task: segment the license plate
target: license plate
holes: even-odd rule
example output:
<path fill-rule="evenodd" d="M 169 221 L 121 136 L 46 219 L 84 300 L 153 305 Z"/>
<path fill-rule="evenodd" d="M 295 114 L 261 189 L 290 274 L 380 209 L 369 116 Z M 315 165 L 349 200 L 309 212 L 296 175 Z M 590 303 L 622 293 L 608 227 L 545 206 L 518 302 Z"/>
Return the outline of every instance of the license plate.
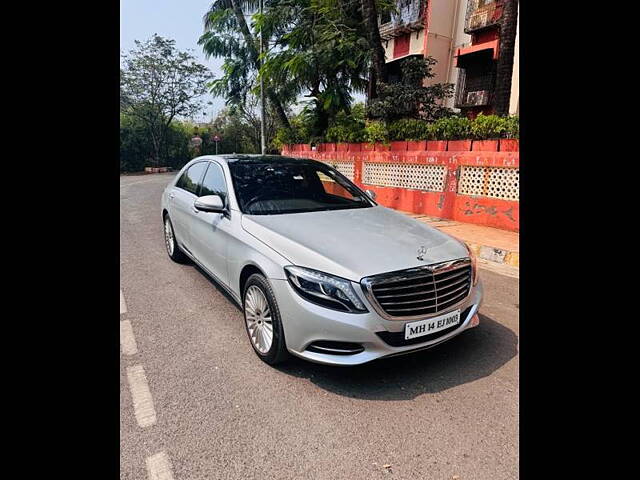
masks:
<path fill-rule="evenodd" d="M 460 320 L 460 310 L 455 310 L 457 311 L 450 312 L 442 316 L 405 324 L 405 340 L 435 333 L 453 326 L 459 324 Z"/>

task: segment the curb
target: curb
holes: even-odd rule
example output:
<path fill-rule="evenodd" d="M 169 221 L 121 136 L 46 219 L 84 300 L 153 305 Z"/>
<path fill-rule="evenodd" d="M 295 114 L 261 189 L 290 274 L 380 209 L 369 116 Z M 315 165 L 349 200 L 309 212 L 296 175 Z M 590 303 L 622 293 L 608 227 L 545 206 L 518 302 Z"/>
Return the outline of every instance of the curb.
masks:
<path fill-rule="evenodd" d="M 466 244 L 475 255 L 480 259 L 497 264 L 505 265 L 519 269 L 519 251 L 511 251 L 487 245 L 469 242 L 453 235 L 456 238 Z M 396 210 L 401 213 L 405 214 L 434 228 L 441 230 L 441 227 L 446 227 L 454 221 L 445 219 L 441 219 L 420 214 Z M 460 224 L 464 222 L 454 222 Z M 444 233 L 451 234 L 445 231 Z"/>
<path fill-rule="evenodd" d="M 499 264 L 505 264 L 514 267 L 519 268 L 519 252 L 509 251 L 493 247 L 466 242 L 469 247 L 479 258 Z"/>

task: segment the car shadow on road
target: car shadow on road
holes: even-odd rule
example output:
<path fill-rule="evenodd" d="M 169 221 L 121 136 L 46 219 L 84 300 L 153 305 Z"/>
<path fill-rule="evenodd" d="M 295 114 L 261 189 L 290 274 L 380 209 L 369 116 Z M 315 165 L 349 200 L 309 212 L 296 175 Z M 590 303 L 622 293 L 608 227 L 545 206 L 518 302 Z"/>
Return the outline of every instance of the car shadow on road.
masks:
<path fill-rule="evenodd" d="M 219 284 L 204 271 L 200 266 L 196 264 L 191 260 L 187 259 L 188 264 L 190 264 L 197 271 L 228 301 L 242 313 L 242 308 L 230 294 Z"/>
<path fill-rule="evenodd" d="M 481 323 L 478 327 L 468 330 L 448 341 L 431 349 L 406 355 L 377 360 L 357 367 L 335 367 L 310 363 L 295 357 L 276 367 L 283 373 L 308 379 L 319 387 L 336 394 L 354 398 L 373 400 L 409 400 L 426 393 L 439 392 L 486 377 L 506 363 L 517 354 L 518 339 L 513 331 L 488 317 L 480 314 Z"/>

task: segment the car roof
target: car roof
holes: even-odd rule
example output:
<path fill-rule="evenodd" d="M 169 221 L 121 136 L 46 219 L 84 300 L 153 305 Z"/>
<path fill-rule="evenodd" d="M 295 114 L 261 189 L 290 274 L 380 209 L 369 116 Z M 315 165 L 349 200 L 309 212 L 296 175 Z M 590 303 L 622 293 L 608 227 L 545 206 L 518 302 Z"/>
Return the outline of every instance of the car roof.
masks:
<path fill-rule="evenodd" d="M 223 155 L 210 156 L 212 157 L 226 162 L 229 164 L 293 164 L 291 163 L 302 164 L 316 165 L 321 162 L 311 159 L 290 157 L 275 155 L 245 154 L 221 154 Z"/>

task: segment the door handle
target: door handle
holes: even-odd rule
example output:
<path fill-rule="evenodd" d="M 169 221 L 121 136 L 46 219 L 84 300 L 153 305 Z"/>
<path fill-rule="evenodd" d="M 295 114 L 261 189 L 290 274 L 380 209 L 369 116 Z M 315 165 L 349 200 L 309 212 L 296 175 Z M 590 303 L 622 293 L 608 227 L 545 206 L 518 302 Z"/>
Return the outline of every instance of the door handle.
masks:
<path fill-rule="evenodd" d="M 175 196 L 175 194 L 174 193 L 170 193 L 169 195 L 169 199 L 173 199 Z"/>

